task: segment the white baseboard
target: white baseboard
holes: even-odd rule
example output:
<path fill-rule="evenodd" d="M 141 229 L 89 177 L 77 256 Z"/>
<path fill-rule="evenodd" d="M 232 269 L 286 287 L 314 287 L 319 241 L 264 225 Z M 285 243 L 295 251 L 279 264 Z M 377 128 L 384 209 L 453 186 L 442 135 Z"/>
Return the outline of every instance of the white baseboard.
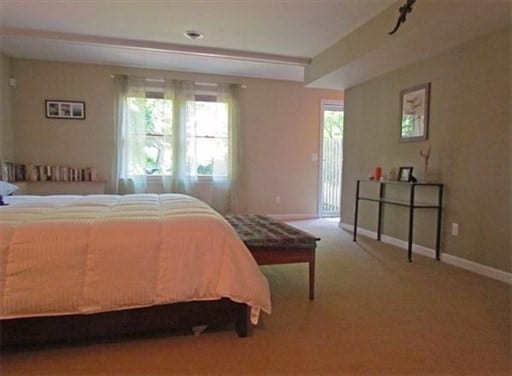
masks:
<path fill-rule="evenodd" d="M 441 253 L 440 257 L 442 262 L 474 272 L 481 275 L 501 281 L 506 283 L 512 285 L 512 273 L 484 265 L 456 256 L 445 253 Z M 381 235 L 381 241 L 398 247 L 403 249 L 407 249 L 408 245 L 407 241 L 395 238 L 385 235 Z M 435 250 L 415 244 L 413 243 L 412 252 L 428 257 L 435 258 Z M 357 232 L 359 234 L 374 238 L 377 238 L 377 233 L 363 228 L 358 227 Z M 340 223 L 340 227 L 352 232 L 354 227 L 355 226 L 344 223 Z"/>

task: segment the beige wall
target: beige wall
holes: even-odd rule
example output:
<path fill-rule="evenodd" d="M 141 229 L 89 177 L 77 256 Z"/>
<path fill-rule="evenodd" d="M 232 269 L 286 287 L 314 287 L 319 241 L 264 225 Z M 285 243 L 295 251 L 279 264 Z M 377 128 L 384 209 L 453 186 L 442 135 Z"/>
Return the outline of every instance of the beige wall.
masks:
<path fill-rule="evenodd" d="M 301 215 L 315 216 L 317 211 L 318 179 L 318 162 L 311 161 L 311 154 L 319 152 L 320 105 L 322 99 L 342 99 L 344 94 L 340 91 L 303 88 L 303 84 L 283 81 L 200 75 L 93 65 L 56 63 L 12 58 L 12 71 L 18 82 L 13 101 L 15 160 L 21 163 L 69 164 L 79 167 L 93 166 L 98 168 L 100 178 L 108 179 L 111 171 L 111 163 L 114 156 L 114 102 L 115 94 L 112 74 L 126 73 L 150 77 L 162 77 L 242 83 L 247 87 L 240 90 L 240 102 L 242 130 L 242 166 L 245 204 L 241 205 L 245 211 L 272 214 Z M 86 120 L 66 120 L 46 119 L 44 115 L 44 99 L 82 100 L 86 102 Z M 281 204 L 276 204 L 275 195 L 281 196 Z"/>
<path fill-rule="evenodd" d="M 447 253 L 506 271 L 511 271 L 511 185 L 511 31 L 509 27 L 465 44 L 439 55 L 346 90 L 342 216 L 343 223 L 353 223 L 354 198 L 356 179 L 366 178 L 372 167 L 379 165 L 386 171 L 393 167 L 413 165 L 416 177 L 422 177 L 422 159 L 418 153 L 432 143 L 431 165 L 433 177 L 445 184 L 445 198 L 442 239 L 442 252 Z M 398 143 L 399 111 L 399 94 L 400 90 L 426 82 L 431 82 L 431 99 L 429 140 L 425 142 Z M 385 213 L 384 233 L 406 240 L 407 216 L 406 210 L 387 206 Z M 415 232 L 415 243 L 434 248 L 433 214 L 426 213 L 419 216 Z M 361 225 L 375 231 L 375 207 L 363 202 Z M 450 236 L 451 222 L 459 223 L 459 236 Z"/>
<path fill-rule="evenodd" d="M 12 122 L 11 110 L 12 106 L 11 100 L 13 88 L 9 86 L 8 81 L 11 74 L 10 59 L 3 54 L 0 54 L 0 130 L 0 160 L 9 160 L 13 158 L 13 153 Z"/>
<path fill-rule="evenodd" d="M 37 61 L 12 59 L 12 72 L 17 81 L 13 102 L 15 161 L 21 163 L 67 165 L 75 167 L 98 167 L 99 177 L 103 179 L 109 176 L 111 161 L 113 154 L 113 118 L 114 88 L 108 67 L 50 63 Z M 85 101 L 86 120 L 49 119 L 45 117 L 45 99 Z"/>
<path fill-rule="evenodd" d="M 243 125 L 243 147 L 244 169 L 247 196 L 247 211 L 277 214 L 317 215 L 318 182 L 318 161 L 312 161 L 312 153 L 319 154 L 321 107 L 321 99 L 342 99 L 342 94 L 337 91 L 315 90 L 305 89 L 301 83 L 253 80 L 241 94 L 241 106 Z M 280 204 L 276 204 L 276 196 L 280 197 Z"/>

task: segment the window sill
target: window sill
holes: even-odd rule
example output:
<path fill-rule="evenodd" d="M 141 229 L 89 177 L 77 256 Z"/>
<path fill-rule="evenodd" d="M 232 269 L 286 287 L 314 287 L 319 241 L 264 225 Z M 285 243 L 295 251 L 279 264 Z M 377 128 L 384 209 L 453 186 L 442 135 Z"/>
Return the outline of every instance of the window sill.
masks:
<path fill-rule="evenodd" d="M 188 176 L 189 179 L 194 180 L 198 182 L 205 182 L 220 181 L 224 181 L 228 180 L 228 176 L 216 176 L 202 175 L 200 176 Z M 163 178 L 173 179 L 175 177 L 172 175 L 145 175 L 148 181 L 155 181 L 160 180 Z"/>

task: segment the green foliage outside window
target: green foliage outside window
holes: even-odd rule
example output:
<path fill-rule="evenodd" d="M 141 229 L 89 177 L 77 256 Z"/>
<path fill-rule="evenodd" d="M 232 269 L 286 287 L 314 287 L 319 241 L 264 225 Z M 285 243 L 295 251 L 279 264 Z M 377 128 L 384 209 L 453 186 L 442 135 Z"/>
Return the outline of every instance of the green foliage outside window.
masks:
<path fill-rule="evenodd" d="M 324 137 L 329 138 L 342 137 L 343 131 L 344 111 L 324 111 Z"/>
<path fill-rule="evenodd" d="M 160 98 L 130 97 L 128 101 L 129 105 L 129 131 L 134 144 L 129 159 L 129 169 L 132 174 L 161 175 L 172 175 L 173 158 L 172 121 L 172 101 Z M 226 103 L 214 102 L 191 101 L 187 103 L 186 126 L 186 143 L 185 147 L 187 171 L 191 176 L 227 176 L 228 166 L 228 109 Z"/>
<path fill-rule="evenodd" d="M 172 135 L 172 100 L 158 98 L 129 97 L 130 119 L 130 125 L 133 131 L 140 128 L 143 122 L 145 136 L 144 141 L 144 155 L 142 159 L 134 157 L 133 160 L 139 160 L 145 165 L 132 167 L 137 171 L 143 170 L 145 174 L 152 174 L 167 175 L 172 174 L 172 146 L 170 142 Z"/>

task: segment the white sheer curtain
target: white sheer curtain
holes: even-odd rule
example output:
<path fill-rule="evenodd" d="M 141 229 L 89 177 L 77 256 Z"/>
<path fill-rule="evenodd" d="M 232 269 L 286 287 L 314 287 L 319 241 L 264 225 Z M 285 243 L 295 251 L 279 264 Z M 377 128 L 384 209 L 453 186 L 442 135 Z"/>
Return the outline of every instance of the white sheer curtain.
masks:
<path fill-rule="evenodd" d="M 242 181 L 241 172 L 239 168 L 239 163 L 241 159 L 241 149 L 240 145 L 241 135 L 241 126 L 238 99 L 238 85 L 230 84 L 218 84 L 217 91 L 217 101 L 228 103 L 228 132 L 229 138 L 228 145 L 229 149 L 228 172 L 228 180 L 224 182 L 219 181 L 218 196 L 222 198 L 227 212 L 239 212 L 243 209 L 241 203 L 245 201 L 242 196 L 243 190 L 241 185 Z"/>
<path fill-rule="evenodd" d="M 191 184 L 192 182 L 189 175 L 186 154 L 187 142 L 186 131 L 186 127 L 189 116 L 187 113 L 187 102 L 195 100 L 194 91 L 194 86 L 193 82 L 184 81 L 176 82 L 176 94 L 173 109 L 173 134 L 174 138 L 173 161 L 174 172 L 171 186 L 166 186 L 166 188 L 171 188 L 171 192 L 175 192 L 189 194 L 193 195 L 191 191 L 192 189 Z"/>
<path fill-rule="evenodd" d="M 190 129 L 187 135 L 187 127 L 192 127 L 196 115 L 195 100 L 204 96 L 205 90 L 198 88 L 198 84 L 182 81 L 176 89 L 176 101 L 175 106 L 176 122 L 175 141 L 177 145 L 175 156 L 175 178 L 174 191 L 191 195 L 206 202 L 219 212 L 224 213 L 233 211 L 233 199 L 237 193 L 236 185 L 238 174 L 239 143 L 238 138 L 239 121 L 236 85 L 219 83 L 208 87 L 206 96 L 216 98 L 216 102 L 226 103 L 228 112 L 228 140 L 227 175 L 223 174 L 218 164 L 213 159 L 213 176 L 201 176 L 194 172 L 192 158 L 187 153 L 187 148 L 190 148 Z"/>
<path fill-rule="evenodd" d="M 198 176 L 197 171 L 193 171 L 192 161 L 187 152 L 188 145 L 187 128 L 195 117 L 195 108 L 194 103 L 198 94 L 197 86 L 194 82 L 182 81 L 166 81 L 158 84 L 145 79 L 120 76 L 115 79 L 118 90 L 116 146 L 117 156 L 114 164 L 113 191 L 121 194 L 137 192 L 168 192 L 185 193 L 203 200 L 221 213 L 234 211 L 240 202 L 238 165 L 239 153 L 239 116 L 236 85 L 222 84 L 211 85 L 210 94 L 219 102 L 228 104 L 228 174 L 218 175 L 214 163 L 212 176 Z M 145 169 L 145 155 L 146 137 L 144 113 L 130 110 L 128 97 L 145 97 L 147 92 L 155 90 L 155 85 L 159 85 L 165 99 L 172 99 L 172 137 L 169 141 L 172 146 L 172 174 L 147 175 Z"/>
<path fill-rule="evenodd" d="M 151 80 L 135 77 L 118 76 L 115 81 L 118 93 L 117 107 L 116 146 L 117 156 L 114 164 L 113 191 L 121 194 L 132 193 L 143 193 L 148 191 L 148 179 L 152 179 L 155 186 L 155 176 L 147 177 L 145 169 L 146 164 L 145 157 L 146 137 L 145 120 L 145 114 L 141 107 L 137 107 L 136 98 L 147 98 L 148 93 L 156 93 L 163 98 L 172 100 L 174 96 L 174 86 L 171 81 Z M 160 185 L 169 185 L 168 181 L 170 177 L 165 175 L 161 175 L 156 178 L 161 180 Z M 172 143 L 172 134 L 162 135 L 163 142 Z M 168 124 L 170 129 L 173 124 Z"/>

